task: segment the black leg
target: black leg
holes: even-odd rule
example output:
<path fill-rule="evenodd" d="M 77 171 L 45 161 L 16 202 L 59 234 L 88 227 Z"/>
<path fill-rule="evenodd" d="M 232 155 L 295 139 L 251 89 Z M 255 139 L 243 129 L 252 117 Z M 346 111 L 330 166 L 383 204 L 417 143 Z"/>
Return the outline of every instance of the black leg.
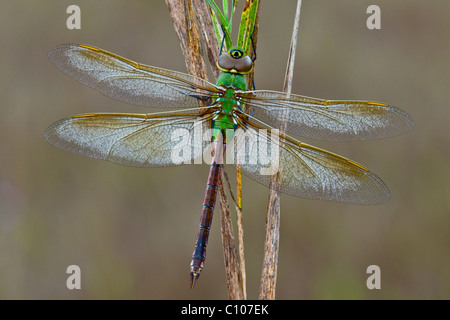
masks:
<path fill-rule="evenodd" d="M 221 55 L 222 54 L 223 46 L 226 34 L 225 30 L 224 29 L 223 25 L 221 25 L 221 30 L 222 28 L 223 35 L 220 48 L 219 55 Z"/>
<path fill-rule="evenodd" d="M 251 38 L 252 46 L 254 55 L 254 59 L 253 57 L 252 62 L 254 62 L 255 61 L 257 57 L 256 54 L 256 50 L 253 38 L 253 34 L 255 30 L 255 26 L 250 37 Z"/>

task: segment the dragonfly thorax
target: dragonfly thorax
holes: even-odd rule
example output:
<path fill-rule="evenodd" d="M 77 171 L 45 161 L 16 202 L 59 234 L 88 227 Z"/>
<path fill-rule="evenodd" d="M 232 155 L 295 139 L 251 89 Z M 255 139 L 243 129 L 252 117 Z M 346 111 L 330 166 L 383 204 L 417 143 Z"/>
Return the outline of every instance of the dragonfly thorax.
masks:
<path fill-rule="evenodd" d="M 223 91 L 217 98 L 214 104 L 220 107 L 220 113 L 228 115 L 232 115 L 235 109 L 241 110 L 241 97 L 236 93 L 241 92 L 243 91 L 239 90 L 236 90 L 234 87 L 231 86 L 227 87 L 222 87 Z"/>
<path fill-rule="evenodd" d="M 224 143 L 230 142 L 234 135 L 234 133 L 237 127 L 237 122 L 234 116 L 222 113 L 219 113 L 213 118 L 211 123 L 212 133 L 212 137 L 211 141 L 217 141 L 221 140 Z"/>
<path fill-rule="evenodd" d="M 216 85 L 226 89 L 229 88 L 236 90 L 246 91 L 247 89 L 247 83 L 245 77 L 241 74 L 235 73 L 225 72 L 221 74 L 217 80 Z"/>
<path fill-rule="evenodd" d="M 231 140 L 233 133 L 237 127 L 237 123 L 235 111 L 237 110 L 241 110 L 241 98 L 237 93 L 246 89 L 245 77 L 239 74 L 223 73 L 218 79 L 217 84 L 223 90 L 221 94 L 219 94 L 215 102 L 215 105 L 221 107 L 216 111 L 212 121 L 211 126 L 213 129 L 212 141 L 217 141 L 219 134 L 221 135 L 224 143 Z"/>

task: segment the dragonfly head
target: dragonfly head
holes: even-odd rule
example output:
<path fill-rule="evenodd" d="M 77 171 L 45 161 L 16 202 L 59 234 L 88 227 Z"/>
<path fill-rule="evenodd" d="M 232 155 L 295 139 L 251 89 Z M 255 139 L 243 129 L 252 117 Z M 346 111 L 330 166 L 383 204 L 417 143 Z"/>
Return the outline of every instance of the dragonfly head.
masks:
<path fill-rule="evenodd" d="M 243 49 L 239 47 L 231 47 L 229 51 L 226 53 L 221 54 L 218 60 L 217 64 L 219 69 L 225 72 L 244 74 L 250 73 L 253 69 L 253 62 Z"/>

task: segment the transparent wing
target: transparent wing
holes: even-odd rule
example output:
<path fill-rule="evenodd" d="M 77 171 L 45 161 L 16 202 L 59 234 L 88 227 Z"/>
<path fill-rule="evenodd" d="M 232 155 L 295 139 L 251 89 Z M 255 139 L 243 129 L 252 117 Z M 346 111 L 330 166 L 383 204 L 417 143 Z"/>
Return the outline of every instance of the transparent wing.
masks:
<path fill-rule="evenodd" d="M 335 141 L 363 140 L 390 137 L 406 133 L 414 127 L 414 121 L 407 113 L 396 107 L 374 102 L 356 101 L 323 100 L 296 95 L 289 96 L 285 93 L 272 91 L 249 91 L 244 93 L 246 104 L 250 109 L 249 114 L 267 124 L 278 129 L 280 120 L 285 112 L 287 127 L 286 132 L 294 136 L 299 136 L 318 140 Z"/>
<path fill-rule="evenodd" d="M 182 73 L 149 66 L 137 63 L 101 49 L 89 46 L 76 44 L 62 44 L 51 49 L 48 55 L 51 62 L 61 70 L 73 78 L 88 86 L 98 90 L 106 95 L 121 101 L 137 105 L 159 108 L 187 108 L 198 107 L 199 101 L 210 102 L 211 95 L 218 92 L 218 88 L 213 84 L 205 80 Z"/>
<path fill-rule="evenodd" d="M 193 116 L 185 116 L 169 115 L 158 116 L 143 114 L 103 114 L 99 113 L 75 116 L 57 121 L 46 130 L 44 136 L 47 141 L 59 148 L 89 157 L 106 160 L 123 165 L 141 167 L 156 167 L 171 166 L 183 163 L 192 163 L 192 161 L 201 161 L 201 156 L 203 149 L 203 141 L 201 133 L 209 125 L 209 121 Z"/>
<path fill-rule="evenodd" d="M 235 154 L 235 158 L 241 165 L 243 173 L 254 180 L 269 187 L 270 175 L 276 173 L 281 166 L 281 172 L 282 178 L 281 191 L 294 196 L 305 198 L 327 200 L 356 204 L 379 204 L 388 201 L 390 197 L 389 189 L 380 178 L 362 166 L 350 160 L 332 153 L 297 141 L 293 139 L 288 140 L 281 138 L 276 134 L 269 133 L 265 136 L 261 134 L 262 130 L 257 131 L 250 128 L 239 128 L 236 132 L 234 150 L 227 151 Z M 285 142 L 280 149 L 280 141 Z"/>

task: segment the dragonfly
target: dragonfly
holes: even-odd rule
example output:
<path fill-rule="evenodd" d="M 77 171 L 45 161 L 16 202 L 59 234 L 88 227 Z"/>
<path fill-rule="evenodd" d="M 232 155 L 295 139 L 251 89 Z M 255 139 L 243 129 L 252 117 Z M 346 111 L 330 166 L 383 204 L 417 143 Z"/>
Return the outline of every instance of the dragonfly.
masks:
<path fill-rule="evenodd" d="M 365 140 L 389 137 L 406 133 L 414 127 L 414 121 L 407 113 L 396 107 L 384 103 L 364 101 L 320 99 L 268 90 L 248 90 L 245 76 L 253 70 L 254 62 L 241 47 L 233 47 L 220 55 L 217 64 L 221 72 L 216 84 L 184 73 L 141 64 L 92 46 L 80 44 L 61 44 L 51 49 L 48 55 L 54 65 L 74 79 L 112 98 L 134 105 L 157 108 L 164 111 L 152 113 L 94 113 L 75 115 L 55 122 L 46 129 L 44 136 L 48 142 L 59 148 L 89 157 L 110 161 L 122 165 L 140 167 L 163 167 L 198 162 L 205 154 L 210 156 L 206 162 L 210 165 L 198 232 L 190 267 L 190 287 L 194 286 L 204 266 L 207 246 L 220 177 L 224 164 L 224 154 L 239 164 L 244 175 L 268 187 L 271 175 L 281 166 L 282 192 L 298 197 L 334 201 L 353 204 L 381 204 L 390 199 L 389 189 L 379 177 L 357 162 L 300 141 L 297 137 L 331 141 Z M 285 125 L 285 133 L 277 131 L 282 118 Z M 229 152 L 231 144 L 234 151 Z"/>

